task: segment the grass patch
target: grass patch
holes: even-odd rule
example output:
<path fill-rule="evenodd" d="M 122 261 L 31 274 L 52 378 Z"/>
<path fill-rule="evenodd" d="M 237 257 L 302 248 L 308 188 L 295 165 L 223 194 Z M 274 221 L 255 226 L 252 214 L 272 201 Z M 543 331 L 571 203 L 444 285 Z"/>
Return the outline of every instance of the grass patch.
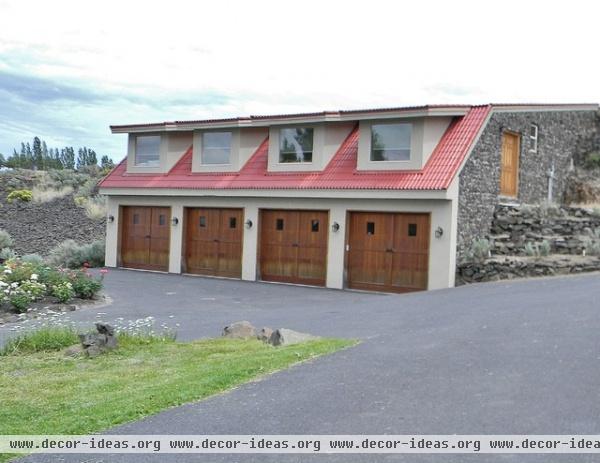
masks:
<path fill-rule="evenodd" d="M 73 327 L 43 327 L 34 331 L 23 333 L 14 337 L 10 338 L 0 350 L 0 356 L 5 356 L 9 355 L 56 351 L 78 343 L 79 339 L 77 334 Z"/>
<path fill-rule="evenodd" d="M 202 399 L 237 386 L 257 377 L 288 367 L 292 364 L 330 353 L 355 344 L 352 340 L 322 339 L 296 345 L 275 348 L 256 340 L 229 340 L 220 338 L 179 344 L 168 337 L 147 338 L 145 343 L 132 337 L 123 337 L 117 350 L 94 359 L 65 357 L 61 352 L 40 352 L 0 356 L 0 434 L 84 434 L 96 432 L 150 415 L 167 408 Z M 10 455 L 0 455 L 0 461 L 6 461 Z"/>

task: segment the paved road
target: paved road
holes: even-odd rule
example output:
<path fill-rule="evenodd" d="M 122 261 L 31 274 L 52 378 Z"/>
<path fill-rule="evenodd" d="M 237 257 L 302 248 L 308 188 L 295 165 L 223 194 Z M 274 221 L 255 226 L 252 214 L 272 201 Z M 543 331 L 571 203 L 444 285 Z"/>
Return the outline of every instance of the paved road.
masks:
<path fill-rule="evenodd" d="M 405 295 L 386 295 L 120 271 L 110 272 L 106 287 L 116 303 L 101 310 L 106 321 L 116 317 L 137 318 L 152 315 L 161 323 L 179 323 L 180 340 L 217 335 L 224 324 L 244 318 L 259 326 L 284 326 L 325 336 L 359 337 L 363 342 L 356 347 L 293 368 L 204 401 L 172 409 L 146 419 L 117 428 L 117 433 L 237 434 L 600 434 L 600 275 L 592 274 L 583 276 L 494 283 Z M 271 461 L 275 462 L 318 461 L 330 462 L 385 461 L 512 461 L 597 461 L 593 456 L 493 455 L 350 456 L 338 455 L 299 456 L 263 455 L 189 456 L 184 461 Z M 133 456 L 105 455 L 91 458 L 46 456 L 28 457 L 25 461 L 174 462 L 183 460 L 176 456 Z M 89 309 L 73 314 L 75 320 L 95 320 L 97 311 Z"/>

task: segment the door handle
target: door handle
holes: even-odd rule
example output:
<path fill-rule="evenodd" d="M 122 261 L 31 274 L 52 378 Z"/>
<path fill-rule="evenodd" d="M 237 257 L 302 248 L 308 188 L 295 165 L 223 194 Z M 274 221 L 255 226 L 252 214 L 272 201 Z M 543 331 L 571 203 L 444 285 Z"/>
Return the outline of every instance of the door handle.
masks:
<path fill-rule="evenodd" d="M 298 243 L 294 243 L 293 242 L 292 247 L 299 247 L 299 244 Z"/>
<path fill-rule="evenodd" d="M 147 239 L 151 238 L 151 235 L 146 235 L 145 238 L 149 238 Z"/>
<path fill-rule="evenodd" d="M 218 239 L 214 239 L 213 242 L 218 243 L 221 241 Z"/>
<path fill-rule="evenodd" d="M 390 253 L 394 252 L 394 249 L 392 248 L 388 248 L 387 247 L 386 252 Z"/>

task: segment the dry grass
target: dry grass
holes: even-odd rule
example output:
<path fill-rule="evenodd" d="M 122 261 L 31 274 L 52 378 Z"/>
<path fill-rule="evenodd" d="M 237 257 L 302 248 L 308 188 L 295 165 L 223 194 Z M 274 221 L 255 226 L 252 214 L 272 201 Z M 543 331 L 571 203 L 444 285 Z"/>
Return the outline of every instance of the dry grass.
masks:
<path fill-rule="evenodd" d="M 107 212 L 106 198 L 102 196 L 93 196 L 83 201 L 83 207 L 85 210 L 87 217 L 93 220 L 100 220 L 106 216 Z"/>
<path fill-rule="evenodd" d="M 33 201 L 37 203 L 45 203 L 73 194 L 73 187 L 67 186 L 59 189 L 48 189 L 37 187 L 33 187 L 32 191 L 33 197 Z"/>

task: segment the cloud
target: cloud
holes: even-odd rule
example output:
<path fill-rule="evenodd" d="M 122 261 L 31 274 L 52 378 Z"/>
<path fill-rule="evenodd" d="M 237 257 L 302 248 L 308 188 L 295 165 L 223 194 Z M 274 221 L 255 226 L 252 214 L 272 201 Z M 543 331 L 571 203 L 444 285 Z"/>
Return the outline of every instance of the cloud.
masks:
<path fill-rule="evenodd" d="M 9 152 L 22 141 L 37 135 L 58 144 L 93 146 L 100 153 L 120 158 L 125 149 L 124 136 L 110 135 L 108 125 L 280 113 L 436 103 L 538 102 L 592 102 L 600 100 L 600 63 L 595 58 L 600 4 L 573 0 L 566 9 L 563 2 L 548 0 L 541 9 L 537 2 L 505 0 L 501 9 L 468 0 L 415 2 L 332 0 L 305 0 L 299 5 L 274 0 L 203 2 L 172 0 L 167 7 L 157 0 L 142 3 L 107 0 L 100 2 L 0 0 L 0 17 L 4 19 L 0 32 L 0 152 Z"/>

